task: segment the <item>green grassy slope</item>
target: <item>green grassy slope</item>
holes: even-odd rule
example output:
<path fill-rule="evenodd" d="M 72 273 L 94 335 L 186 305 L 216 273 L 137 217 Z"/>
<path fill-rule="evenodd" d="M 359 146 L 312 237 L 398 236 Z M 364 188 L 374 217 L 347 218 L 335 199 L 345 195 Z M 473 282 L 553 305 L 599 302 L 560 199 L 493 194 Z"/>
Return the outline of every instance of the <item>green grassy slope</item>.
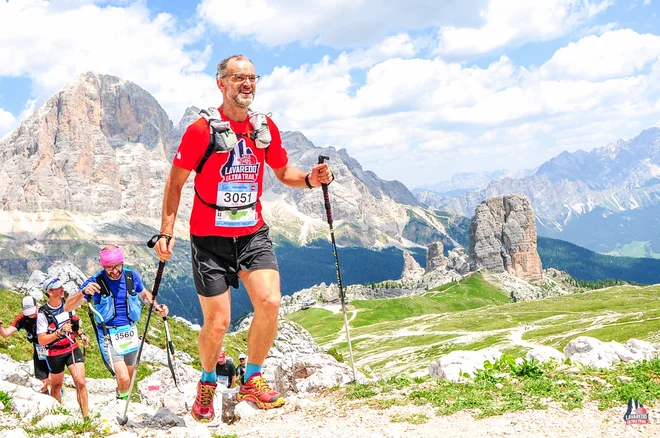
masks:
<path fill-rule="evenodd" d="M 392 375 L 426 370 L 430 361 L 447 352 L 459 349 L 475 350 L 495 345 L 502 350 L 520 356 L 535 345 L 549 345 L 562 350 L 571 339 L 581 335 L 593 336 L 604 341 L 616 340 L 623 343 L 632 337 L 660 342 L 660 286 L 621 286 L 589 292 L 526 302 L 509 303 L 506 295 L 488 283 L 477 273 L 457 283 L 449 283 L 420 296 L 384 300 L 354 301 L 350 303 L 348 313 L 355 359 L 359 366 L 369 365 L 377 374 Z M 340 310 L 336 308 L 313 308 L 293 313 L 286 317 L 303 325 L 324 348 L 335 347 L 344 358 L 348 358 L 347 344 L 343 332 L 343 318 Z"/>

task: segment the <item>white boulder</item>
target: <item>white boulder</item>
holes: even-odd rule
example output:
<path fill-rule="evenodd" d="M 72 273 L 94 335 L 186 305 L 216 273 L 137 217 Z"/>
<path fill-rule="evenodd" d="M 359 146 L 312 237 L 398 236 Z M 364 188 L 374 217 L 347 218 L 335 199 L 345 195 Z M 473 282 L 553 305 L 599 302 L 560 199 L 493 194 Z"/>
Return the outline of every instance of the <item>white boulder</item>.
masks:
<path fill-rule="evenodd" d="M 462 373 L 467 373 L 470 377 L 474 376 L 475 371 L 484 368 L 484 362 L 487 361 L 494 363 L 501 357 L 502 353 L 498 350 L 494 348 L 489 348 L 476 351 L 464 351 L 462 350 L 454 351 L 442 356 L 437 360 L 430 364 L 429 371 L 431 377 L 457 382 L 463 379 Z"/>

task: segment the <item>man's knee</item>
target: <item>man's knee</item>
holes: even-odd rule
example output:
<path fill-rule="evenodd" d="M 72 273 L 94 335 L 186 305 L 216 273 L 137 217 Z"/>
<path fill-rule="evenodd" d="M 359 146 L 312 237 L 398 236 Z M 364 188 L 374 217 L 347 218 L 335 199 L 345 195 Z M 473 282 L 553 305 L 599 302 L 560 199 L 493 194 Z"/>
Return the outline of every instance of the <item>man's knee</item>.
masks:
<path fill-rule="evenodd" d="M 79 391 L 85 391 L 86 389 L 86 379 L 84 378 L 78 378 L 80 379 L 76 379 L 75 383 L 78 390 Z"/>
<path fill-rule="evenodd" d="M 205 317 L 204 328 L 210 331 L 213 335 L 222 336 L 228 330 L 230 323 L 230 316 L 227 314 L 219 314 L 209 318 Z"/>
<path fill-rule="evenodd" d="M 276 292 L 271 292 L 273 293 L 262 295 L 264 296 L 259 297 L 253 305 L 255 308 L 255 310 L 260 310 L 264 312 L 271 313 L 278 313 L 280 305 L 281 299 L 281 294 Z"/>

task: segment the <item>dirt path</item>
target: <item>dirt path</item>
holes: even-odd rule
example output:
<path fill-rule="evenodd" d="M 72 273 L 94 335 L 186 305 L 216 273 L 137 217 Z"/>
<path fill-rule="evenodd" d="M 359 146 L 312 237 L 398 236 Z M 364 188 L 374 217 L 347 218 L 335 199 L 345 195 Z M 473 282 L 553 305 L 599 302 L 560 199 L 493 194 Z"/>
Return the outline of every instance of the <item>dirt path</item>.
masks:
<path fill-rule="evenodd" d="M 387 409 L 374 409 L 366 401 L 350 402 L 331 394 L 322 395 L 312 395 L 300 400 L 291 399 L 283 409 L 262 412 L 231 425 L 223 425 L 213 431 L 218 435 L 234 434 L 240 437 L 261 436 L 294 438 L 321 437 L 343 437 L 347 436 L 380 438 L 385 437 L 455 437 L 459 438 L 496 437 L 660 437 L 660 428 L 657 424 L 626 426 L 623 417 L 626 410 L 626 405 L 600 412 L 595 405 L 591 404 L 580 410 L 566 411 L 556 406 L 551 406 L 544 410 L 528 410 L 475 420 L 470 412 L 461 412 L 447 416 L 437 416 L 432 406 L 394 406 Z M 660 418 L 660 408 L 649 408 L 651 421 Z"/>
<path fill-rule="evenodd" d="M 525 326 L 521 328 L 512 329 L 509 335 L 510 342 L 514 345 L 522 346 L 528 348 L 532 349 L 540 345 L 535 343 L 523 340 L 522 337 L 528 330 Z M 536 328 L 538 327 L 533 327 Z"/>

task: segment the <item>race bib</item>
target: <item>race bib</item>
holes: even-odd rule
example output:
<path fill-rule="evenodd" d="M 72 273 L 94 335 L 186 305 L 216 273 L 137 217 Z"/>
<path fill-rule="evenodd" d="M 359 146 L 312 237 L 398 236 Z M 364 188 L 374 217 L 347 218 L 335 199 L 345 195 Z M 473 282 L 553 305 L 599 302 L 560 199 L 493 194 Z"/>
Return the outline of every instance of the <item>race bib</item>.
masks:
<path fill-rule="evenodd" d="M 109 332 L 112 345 L 118 355 L 124 355 L 138 350 L 139 346 L 137 330 L 135 326 L 131 325 L 126 325 L 120 327 L 110 328 Z"/>
<path fill-rule="evenodd" d="M 35 344 L 35 346 L 37 354 L 39 360 L 46 360 L 47 356 L 47 351 L 44 346 L 42 346 L 39 344 Z"/>
<path fill-rule="evenodd" d="M 229 384 L 229 380 L 228 376 L 217 376 L 217 384 L 222 385 L 227 388 Z"/>
<path fill-rule="evenodd" d="M 217 201 L 218 206 L 231 208 L 236 207 L 235 211 L 230 210 L 220 211 L 216 211 L 215 225 L 227 227 L 247 227 L 256 225 L 258 220 L 256 210 L 256 205 L 249 208 L 241 209 L 240 208 L 257 202 L 258 187 L 258 183 L 232 183 L 222 182 L 218 184 Z"/>

